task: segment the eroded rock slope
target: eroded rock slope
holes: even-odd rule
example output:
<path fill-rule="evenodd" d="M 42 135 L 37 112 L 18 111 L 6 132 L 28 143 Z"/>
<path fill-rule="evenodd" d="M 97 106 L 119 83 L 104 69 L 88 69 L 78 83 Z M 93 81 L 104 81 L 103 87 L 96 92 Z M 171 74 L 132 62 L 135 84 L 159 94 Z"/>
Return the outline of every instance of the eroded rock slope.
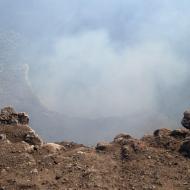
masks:
<path fill-rule="evenodd" d="M 100 190 L 104 189 L 111 190 L 124 190 L 128 189 L 141 190 L 148 190 L 155 189 L 166 190 L 175 189 L 186 190 L 190 189 L 190 130 L 181 128 L 175 130 L 165 129 L 159 129 L 155 131 L 153 135 L 145 136 L 141 139 L 136 139 L 127 134 L 120 134 L 115 137 L 112 142 L 100 142 L 94 147 L 89 147 L 71 142 L 47 143 L 43 142 L 41 138 L 28 126 L 29 118 L 27 114 L 23 113 L 17 113 L 12 107 L 7 107 L 1 110 L 0 117 L 0 189 L 3 190 L 30 190 L 62 190 L 95 189 Z M 188 118 L 185 116 L 189 115 L 185 112 L 182 123 L 187 129 Z"/>

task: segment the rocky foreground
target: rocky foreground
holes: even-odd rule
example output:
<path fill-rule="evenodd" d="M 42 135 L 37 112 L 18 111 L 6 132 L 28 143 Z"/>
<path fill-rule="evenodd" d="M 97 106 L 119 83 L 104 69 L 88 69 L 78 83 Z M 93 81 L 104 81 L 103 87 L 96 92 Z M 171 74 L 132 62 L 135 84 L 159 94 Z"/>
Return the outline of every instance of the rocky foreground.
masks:
<path fill-rule="evenodd" d="M 76 190 L 83 189 L 127 190 L 150 190 L 154 189 L 167 190 L 177 189 L 184 190 L 190 190 L 190 113 L 185 111 L 182 125 L 187 129 L 175 129 L 177 130 L 162 129 L 156 130 L 153 135 L 145 136 L 141 139 L 135 139 L 127 134 L 120 134 L 115 137 L 113 141 L 109 143 L 103 142 L 97 144 L 96 147 L 92 148 L 70 142 L 48 143 L 43 142 L 37 134 L 28 126 L 29 118 L 25 113 L 16 113 L 13 108 L 7 107 L 1 110 L 0 117 L 0 190 L 55 190 Z"/>

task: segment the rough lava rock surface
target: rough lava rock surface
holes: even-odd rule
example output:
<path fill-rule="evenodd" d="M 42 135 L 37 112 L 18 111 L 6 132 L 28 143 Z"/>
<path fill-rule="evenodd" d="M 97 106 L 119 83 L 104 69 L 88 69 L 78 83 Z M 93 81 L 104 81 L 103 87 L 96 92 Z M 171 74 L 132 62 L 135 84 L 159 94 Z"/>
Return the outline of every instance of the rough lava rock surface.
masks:
<path fill-rule="evenodd" d="M 155 190 L 190 190 L 190 131 L 182 128 L 174 130 L 164 128 L 156 130 L 153 134 L 145 136 L 141 139 L 136 139 L 127 134 L 120 134 L 116 136 L 112 142 L 100 142 L 94 147 L 89 147 L 71 142 L 49 143 L 43 143 L 37 134 L 28 126 L 29 122 L 29 118 L 27 114 L 23 113 L 17 113 L 12 107 L 7 107 L 1 110 L 0 117 L 0 189 L 5 190 L 90 190 Z"/>
<path fill-rule="evenodd" d="M 1 138 L 5 138 L 5 137 L 12 142 L 20 142 L 24 141 L 32 145 L 42 145 L 42 141 L 38 135 L 28 126 L 29 122 L 29 117 L 26 113 L 22 112 L 23 113 L 18 113 L 11 107 L 6 107 L 2 109 L 1 108 L 0 119 L 0 130 Z"/>
<path fill-rule="evenodd" d="M 190 111 L 188 110 L 184 112 L 184 116 L 181 122 L 181 123 L 185 128 L 190 129 Z"/>

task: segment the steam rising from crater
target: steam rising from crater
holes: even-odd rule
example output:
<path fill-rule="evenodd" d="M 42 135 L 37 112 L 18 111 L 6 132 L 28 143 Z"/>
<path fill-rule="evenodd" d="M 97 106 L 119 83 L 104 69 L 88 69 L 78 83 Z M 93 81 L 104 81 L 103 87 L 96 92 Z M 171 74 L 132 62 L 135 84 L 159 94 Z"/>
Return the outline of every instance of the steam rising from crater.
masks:
<path fill-rule="evenodd" d="M 28 78 L 32 88 L 43 104 L 50 109 L 72 116 L 93 117 L 123 116 L 140 113 L 150 112 L 157 112 L 161 113 L 166 112 L 173 113 L 174 116 L 184 110 L 188 100 L 190 92 L 185 86 L 189 80 L 189 42 L 189 22 L 190 14 L 188 8 L 190 3 L 186 1 L 169 0 L 164 2 L 120 0 L 87 1 L 83 0 L 77 1 L 56 0 L 56 1 L 45 0 L 26 2 L 22 0 L 15 2 L 7 0 L 1 0 L 1 14 L 0 23 L 7 31 L 12 30 L 20 35 L 25 42 L 25 47 L 21 52 L 22 58 L 17 58 L 19 62 L 29 65 L 29 73 Z M 173 111 L 177 106 L 179 110 Z M 9 11 L 10 4 L 12 8 Z"/>
<path fill-rule="evenodd" d="M 187 65 L 183 63 L 179 56 L 172 51 L 172 47 L 165 41 L 143 41 L 132 47 L 127 46 L 117 50 L 113 47 L 112 42 L 105 30 L 90 31 L 77 35 L 59 39 L 54 46 L 54 52 L 52 55 L 43 57 L 42 61 L 46 72 L 41 72 L 40 78 L 44 81 L 44 87 L 36 88 L 36 92 L 40 92 L 41 99 L 44 104 L 55 110 L 75 116 L 91 117 L 112 116 L 122 116 L 144 112 L 151 112 L 158 109 L 158 103 L 157 96 L 160 94 L 156 86 L 164 84 L 164 88 L 171 88 L 180 86 L 187 78 Z M 37 81 L 40 79 L 36 77 Z"/>

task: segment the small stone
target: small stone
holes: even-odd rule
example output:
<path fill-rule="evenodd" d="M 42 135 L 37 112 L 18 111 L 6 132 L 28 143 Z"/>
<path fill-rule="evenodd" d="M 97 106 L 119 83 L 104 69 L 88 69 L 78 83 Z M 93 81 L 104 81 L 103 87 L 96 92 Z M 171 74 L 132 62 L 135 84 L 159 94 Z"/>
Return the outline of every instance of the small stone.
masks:
<path fill-rule="evenodd" d="M 82 155 L 84 155 L 86 153 L 82 151 L 78 151 L 77 154 Z"/>
<path fill-rule="evenodd" d="M 54 143 L 45 143 L 47 144 L 43 144 L 42 148 L 50 153 L 55 153 L 62 150 L 65 150 L 65 147 L 61 145 Z"/>
<path fill-rule="evenodd" d="M 6 134 L 0 134 L 0 140 L 6 140 Z"/>
<path fill-rule="evenodd" d="M 38 174 L 38 170 L 36 168 L 34 169 L 29 173 L 36 175 Z"/>
<path fill-rule="evenodd" d="M 121 151 L 121 155 L 122 159 L 128 159 L 129 158 L 131 153 L 131 149 L 128 145 L 124 145 L 123 147 L 122 145 Z"/>
<path fill-rule="evenodd" d="M 55 179 L 57 180 L 61 179 L 62 175 L 61 172 L 60 174 L 56 174 Z"/>
<path fill-rule="evenodd" d="M 32 164 L 32 162 L 28 162 L 28 166 L 31 166 Z"/>

